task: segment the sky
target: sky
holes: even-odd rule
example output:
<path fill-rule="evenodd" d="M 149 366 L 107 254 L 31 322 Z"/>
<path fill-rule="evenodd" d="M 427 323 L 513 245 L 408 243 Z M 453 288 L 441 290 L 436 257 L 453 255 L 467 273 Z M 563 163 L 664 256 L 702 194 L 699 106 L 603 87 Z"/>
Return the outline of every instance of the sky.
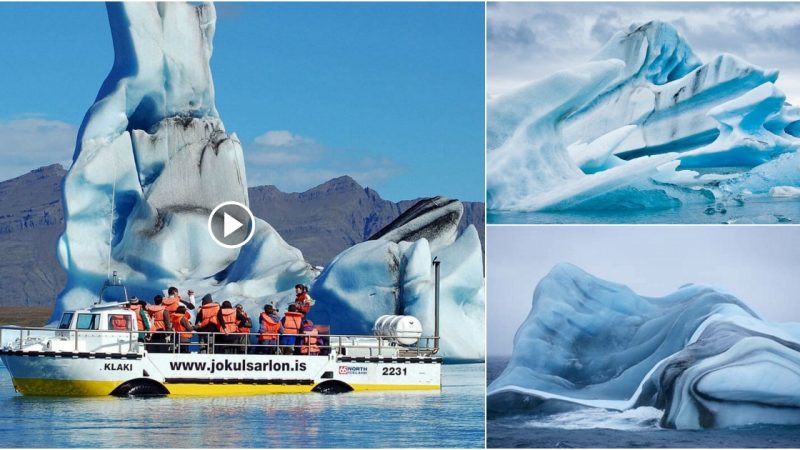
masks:
<path fill-rule="evenodd" d="M 490 98 L 509 91 L 524 83 L 585 62 L 616 32 L 625 29 L 633 22 L 642 23 L 657 19 L 673 24 L 686 39 L 704 62 L 721 53 L 731 53 L 766 69 L 779 69 L 781 74 L 776 85 L 785 92 L 792 103 L 800 104 L 800 33 L 800 3 L 754 3 L 646 2 L 544 3 L 489 3 L 487 10 L 487 93 Z"/>
<path fill-rule="evenodd" d="M 348 174 L 362 184 L 377 190 L 383 197 L 394 201 L 438 194 L 469 201 L 484 200 L 484 4 L 420 4 L 220 3 L 211 65 L 215 84 L 216 104 L 227 131 L 237 133 L 244 147 L 249 185 L 275 184 L 284 191 L 303 191 L 336 176 Z M 0 158 L 0 180 L 18 176 L 36 167 L 57 162 L 68 164 L 74 150 L 77 129 L 113 62 L 113 47 L 103 3 L 0 3 Z"/>
<path fill-rule="evenodd" d="M 511 355 L 514 334 L 529 314 L 534 290 L 539 281 L 559 262 L 571 263 L 599 278 L 626 285 L 639 295 L 659 297 L 672 293 L 684 284 L 692 283 L 716 286 L 744 301 L 766 320 L 800 322 L 798 303 L 800 263 L 800 227 L 769 226 L 489 226 L 487 232 L 487 347 L 489 356 Z"/>

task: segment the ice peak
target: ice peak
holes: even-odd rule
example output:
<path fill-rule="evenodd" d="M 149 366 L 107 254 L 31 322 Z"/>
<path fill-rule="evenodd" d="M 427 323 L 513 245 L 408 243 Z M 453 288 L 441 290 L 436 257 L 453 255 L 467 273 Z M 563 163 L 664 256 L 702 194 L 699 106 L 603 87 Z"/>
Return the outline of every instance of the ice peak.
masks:
<path fill-rule="evenodd" d="M 165 117 L 218 117 L 214 100 L 214 89 L 209 63 L 213 48 L 212 42 L 215 30 L 216 14 L 213 4 L 194 5 L 176 2 L 153 3 L 149 2 L 108 2 L 107 9 L 115 53 L 114 63 L 83 126 L 82 138 L 107 138 L 125 130 L 141 129 L 147 131 Z M 91 117 L 105 117 L 105 121 L 87 120 Z"/>
<path fill-rule="evenodd" d="M 683 38 L 675 27 L 668 23 L 654 20 L 643 24 L 633 23 L 627 28 L 616 33 L 593 58 L 594 60 L 619 59 L 626 63 L 624 79 L 638 75 L 645 78 L 658 86 L 683 77 L 702 64 L 700 58 L 696 55 L 687 41 Z"/>

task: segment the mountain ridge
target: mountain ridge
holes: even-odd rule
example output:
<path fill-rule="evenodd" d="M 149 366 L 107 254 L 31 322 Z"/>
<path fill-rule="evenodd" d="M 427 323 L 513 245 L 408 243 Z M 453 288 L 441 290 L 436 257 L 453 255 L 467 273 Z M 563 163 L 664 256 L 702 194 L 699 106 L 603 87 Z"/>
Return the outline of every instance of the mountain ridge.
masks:
<path fill-rule="evenodd" d="M 0 250 L 6 257 L 0 263 L 0 279 L 6 280 L 0 294 L 0 306 L 42 306 L 54 304 L 56 294 L 64 287 L 66 275 L 57 260 L 56 251 L 57 241 L 65 227 L 61 199 L 61 182 L 67 171 L 57 163 L 35 169 L 23 175 L 0 182 Z M 361 185 L 345 174 L 302 192 L 285 193 L 272 184 L 248 188 L 250 206 L 254 215 L 269 222 L 289 244 L 301 250 L 306 260 L 315 265 L 325 265 L 337 254 L 348 247 L 365 240 L 422 199 L 414 199 L 395 202 L 383 199 L 377 191 Z M 470 224 L 476 225 L 483 246 L 485 216 L 483 202 L 464 202 L 464 212 L 459 225 L 459 233 Z"/>

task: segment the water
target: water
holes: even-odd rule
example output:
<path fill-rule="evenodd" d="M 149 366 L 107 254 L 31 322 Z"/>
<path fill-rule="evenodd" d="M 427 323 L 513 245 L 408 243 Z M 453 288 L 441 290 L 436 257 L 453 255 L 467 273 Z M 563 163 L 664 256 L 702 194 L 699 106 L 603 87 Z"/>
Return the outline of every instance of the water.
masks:
<path fill-rule="evenodd" d="M 619 412 L 596 409 L 587 409 L 537 417 L 529 416 L 487 417 L 487 446 L 491 448 L 573 448 L 639 448 L 648 447 L 677 448 L 796 448 L 800 442 L 800 426 L 788 426 L 758 425 L 738 428 L 701 430 L 676 430 L 660 428 L 658 424 L 662 411 L 649 407 L 642 407 L 631 410 Z M 489 382 L 497 378 L 508 363 L 509 357 L 489 357 L 487 367 L 487 378 Z"/>
<path fill-rule="evenodd" d="M 451 447 L 484 448 L 484 364 L 444 365 L 441 392 L 371 392 L 330 395 L 309 394 L 238 397 L 119 399 L 111 397 L 95 398 L 46 398 L 24 397 L 15 393 L 8 373 L 0 362 L 0 447 L 155 447 L 159 448 L 226 447 L 367 447 Z"/>
<path fill-rule="evenodd" d="M 687 205 L 677 208 L 657 210 L 594 211 L 530 212 L 522 212 L 487 210 L 487 223 L 494 224 L 616 224 L 620 223 L 637 224 L 672 224 L 683 223 L 688 224 L 759 223 L 800 223 L 800 201 L 793 199 L 776 199 L 769 201 L 750 201 L 740 206 L 726 204 L 724 213 L 715 209 L 714 214 L 707 214 L 706 210 L 710 205 L 703 204 Z"/>

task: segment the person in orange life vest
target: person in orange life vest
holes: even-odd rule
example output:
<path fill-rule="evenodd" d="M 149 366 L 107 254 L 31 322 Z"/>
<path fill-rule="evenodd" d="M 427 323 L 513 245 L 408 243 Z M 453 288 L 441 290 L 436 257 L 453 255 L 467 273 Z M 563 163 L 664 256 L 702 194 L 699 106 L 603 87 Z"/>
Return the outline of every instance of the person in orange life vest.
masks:
<path fill-rule="evenodd" d="M 295 347 L 298 343 L 300 336 L 295 336 L 301 334 L 302 323 L 303 319 L 303 314 L 298 311 L 296 305 L 291 303 L 281 322 L 283 326 L 284 331 L 280 339 L 281 349 L 282 354 L 296 354 L 297 349 Z"/>
<path fill-rule="evenodd" d="M 179 342 L 179 352 L 188 352 L 188 345 L 190 342 L 193 335 L 192 332 L 194 328 L 189 320 L 191 316 L 187 311 L 185 306 L 181 305 L 176 310 L 176 311 L 170 314 L 170 318 L 173 328 L 177 335 L 176 345 Z"/>
<path fill-rule="evenodd" d="M 135 296 L 130 299 L 129 303 L 126 307 L 136 315 L 137 325 L 137 330 L 139 330 L 138 337 L 138 342 L 144 342 L 147 334 L 146 331 L 150 331 L 150 321 L 147 314 L 142 306 L 142 302 Z"/>
<path fill-rule="evenodd" d="M 184 300 L 180 297 L 179 292 L 177 288 L 173 286 L 168 288 L 168 297 L 163 300 L 163 303 L 168 312 L 170 313 L 174 313 L 181 304 L 185 305 L 189 310 L 194 310 L 195 308 L 194 304 Z"/>
<path fill-rule="evenodd" d="M 271 304 L 266 304 L 263 311 L 260 315 L 260 324 L 258 340 L 259 345 L 258 349 L 258 353 L 265 354 L 278 354 L 277 344 L 279 336 L 284 330 L 280 319 L 277 312 Z"/>
<path fill-rule="evenodd" d="M 172 332 L 172 325 L 170 319 L 169 314 L 163 304 L 163 297 L 157 294 L 154 298 L 154 305 L 148 305 L 144 307 L 148 313 L 152 323 L 151 331 L 153 332 L 150 337 L 150 343 L 148 346 L 148 351 L 156 353 L 161 352 L 167 352 L 169 349 L 168 340 L 169 334 L 164 332 Z"/>
<path fill-rule="evenodd" d="M 242 316 L 244 318 L 238 324 L 238 328 L 237 332 L 241 334 L 240 339 L 243 344 L 248 344 L 244 346 L 245 353 L 247 353 L 252 342 L 250 334 L 252 327 L 252 322 L 248 315 L 244 309 L 242 304 L 236 304 L 235 307 L 237 314 Z"/>
<path fill-rule="evenodd" d="M 311 307 L 315 303 L 308 293 L 308 289 L 305 285 L 301 284 L 297 284 L 295 287 L 296 296 L 294 305 L 297 309 L 297 312 L 299 312 L 305 316 L 310 312 Z"/>
<path fill-rule="evenodd" d="M 201 301 L 201 306 L 198 310 L 195 321 L 195 331 L 205 333 L 215 333 L 220 331 L 219 324 L 220 324 L 218 314 L 220 309 L 220 305 L 214 302 L 211 294 L 206 294 Z M 209 341 L 209 335 L 205 334 L 200 334 L 199 339 L 201 346 L 201 352 L 205 352 L 208 350 L 204 347 Z"/>
<path fill-rule="evenodd" d="M 318 333 L 313 324 L 310 320 L 305 320 L 303 324 L 302 331 L 305 336 L 302 339 L 302 344 L 300 347 L 300 354 L 307 355 L 319 355 L 320 351 L 318 344 L 318 339 L 317 337 Z"/>
<path fill-rule="evenodd" d="M 233 307 L 230 301 L 226 300 L 222 304 L 218 314 L 218 321 L 220 324 L 220 334 L 216 336 L 217 343 L 228 344 L 220 349 L 224 353 L 244 353 L 244 346 L 243 335 L 238 334 L 239 325 L 244 321 L 245 317 Z"/>

